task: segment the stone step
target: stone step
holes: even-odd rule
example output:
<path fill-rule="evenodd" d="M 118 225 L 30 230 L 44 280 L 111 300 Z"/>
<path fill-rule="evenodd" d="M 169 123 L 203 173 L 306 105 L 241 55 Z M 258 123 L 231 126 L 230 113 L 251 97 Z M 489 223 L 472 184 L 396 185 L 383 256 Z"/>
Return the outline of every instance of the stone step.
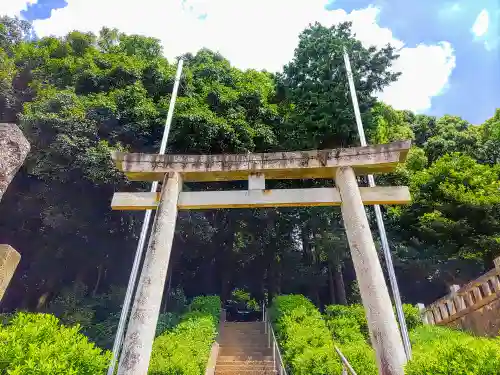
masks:
<path fill-rule="evenodd" d="M 224 337 L 220 337 L 218 342 L 220 343 L 218 344 L 225 342 L 237 342 L 235 343 L 242 342 L 253 342 L 267 344 L 268 340 L 269 339 L 265 336 L 259 336 L 251 337 L 253 336 L 248 337 L 244 336 L 235 336 L 237 337 L 231 336 L 229 336 Z"/>
<path fill-rule="evenodd" d="M 218 368 L 216 367 L 215 371 L 215 375 L 273 375 L 278 373 L 275 370 L 271 369 L 240 369 L 222 368 Z"/>
<path fill-rule="evenodd" d="M 264 328 L 262 322 L 225 322 L 223 326 L 219 340 L 219 354 L 217 360 L 215 371 L 215 375 L 273 375 L 277 373 L 274 370 L 274 365 L 272 353 L 272 349 L 268 348 L 268 337 L 264 332 Z"/>
<path fill-rule="evenodd" d="M 241 349 L 246 350 L 250 350 L 259 351 L 263 350 L 270 349 L 267 344 L 268 343 L 261 342 L 263 343 L 249 342 L 233 342 L 231 343 L 228 342 L 224 343 L 219 343 L 219 348 Z"/>
<path fill-rule="evenodd" d="M 241 372 L 239 371 L 248 371 L 250 370 L 267 372 L 265 371 L 273 371 L 274 367 L 272 363 L 270 365 L 254 364 L 248 365 L 250 364 L 240 363 L 241 364 L 236 363 L 235 364 L 225 365 L 221 365 L 217 364 L 216 367 L 216 372 L 222 370 L 231 370 L 233 374 L 237 374 Z"/>
<path fill-rule="evenodd" d="M 267 335 L 260 333 L 251 333 L 247 334 L 241 333 L 235 333 L 223 332 L 220 337 L 221 339 L 230 338 L 237 338 L 241 339 L 248 338 L 250 339 L 257 338 L 267 339 Z"/>
<path fill-rule="evenodd" d="M 219 348 L 226 348 L 230 350 L 238 350 L 255 351 L 260 352 L 263 350 L 271 349 L 272 348 L 268 348 L 267 343 L 258 344 L 254 343 L 233 343 L 231 344 L 226 344 L 224 345 L 220 344 Z"/>
<path fill-rule="evenodd" d="M 271 360 L 266 361 L 258 360 L 241 360 L 239 361 L 219 361 L 217 362 L 217 366 L 227 366 L 232 367 L 236 366 L 241 367 L 241 366 L 256 367 L 274 367 L 274 362 Z"/>
<path fill-rule="evenodd" d="M 273 361 L 273 359 L 272 355 L 264 355 L 261 353 L 252 356 L 244 355 L 219 355 L 217 360 L 218 362 L 216 363 L 222 362 L 226 362 L 224 363 L 230 362 L 251 361 Z"/>
<path fill-rule="evenodd" d="M 236 334 L 243 335 L 247 334 L 254 335 L 265 335 L 264 330 L 255 329 L 251 329 L 245 330 L 233 328 L 222 328 L 221 334 L 223 335 L 232 334 Z"/>
<path fill-rule="evenodd" d="M 246 349 L 242 348 L 221 348 L 219 351 L 219 355 L 222 356 L 250 356 L 252 357 L 261 355 L 262 356 L 272 356 L 272 350 L 268 349 L 260 350 L 250 348 Z"/>
<path fill-rule="evenodd" d="M 222 370 L 217 370 L 215 371 L 215 375 L 276 375 L 278 371 L 272 370 L 267 371 L 257 370 L 241 370 L 237 372 L 232 371 L 234 370 L 224 369 L 220 369 Z"/>
<path fill-rule="evenodd" d="M 259 323 L 250 325 L 244 325 L 243 323 L 241 323 L 236 324 L 223 324 L 223 328 L 232 329 L 251 330 L 255 329 L 257 330 L 264 329 L 264 325 L 263 323 Z"/>

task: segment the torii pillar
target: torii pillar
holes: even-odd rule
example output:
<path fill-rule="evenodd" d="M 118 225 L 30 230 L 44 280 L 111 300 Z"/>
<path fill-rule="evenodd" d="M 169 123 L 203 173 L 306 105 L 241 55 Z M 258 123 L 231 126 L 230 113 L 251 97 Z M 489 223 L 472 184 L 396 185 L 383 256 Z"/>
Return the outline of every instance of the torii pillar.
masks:
<path fill-rule="evenodd" d="M 147 373 L 168 265 L 174 233 L 177 210 L 228 208 L 283 207 L 306 206 L 341 206 L 342 214 L 365 310 L 372 344 L 376 352 L 380 375 L 404 375 L 405 354 L 391 302 L 364 208 L 368 204 L 406 204 L 411 201 L 408 187 L 358 187 L 356 175 L 391 172 L 405 159 L 410 146 L 409 140 L 383 145 L 358 147 L 346 149 L 305 151 L 259 154 L 224 155 L 159 155 L 114 153 L 112 157 L 119 170 L 123 171 L 130 180 L 143 181 L 164 181 L 161 193 L 115 193 L 111 205 L 114 210 L 135 210 L 158 209 L 126 335 L 117 375 L 143 375 Z M 336 188 L 284 189 L 266 190 L 265 179 L 331 179 L 334 175 L 336 183 Z M 238 191 L 213 191 L 181 192 L 181 181 L 198 182 L 248 180 L 248 190 Z"/>
<path fill-rule="evenodd" d="M 406 361 L 406 356 L 390 298 L 379 259 L 372 236 L 369 224 L 363 204 L 355 173 L 351 167 L 337 168 L 335 181 L 340 193 L 342 202 L 341 207 L 342 215 L 361 295 L 367 318 L 371 342 L 377 353 L 377 363 L 380 375 L 404 375 L 404 365 Z"/>
<path fill-rule="evenodd" d="M 170 257 L 176 222 L 178 198 L 180 189 L 181 181 L 178 173 L 166 173 L 163 182 L 158 206 L 152 229 L 151 236 L 139 281 L 134 303 L 132 309 L 127 331 L 124 342 L 122 355 L 119 362 L 117 375 L 147 374 L 152 350 L 152 344 L 154 339 Z"/>

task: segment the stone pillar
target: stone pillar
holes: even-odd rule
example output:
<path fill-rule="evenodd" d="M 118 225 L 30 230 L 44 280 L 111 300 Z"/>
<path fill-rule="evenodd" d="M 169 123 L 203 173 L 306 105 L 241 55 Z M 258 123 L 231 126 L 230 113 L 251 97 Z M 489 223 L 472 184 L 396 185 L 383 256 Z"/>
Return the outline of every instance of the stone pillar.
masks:
<path fill-rule="evenodd" d="M 367 318 L 371 341 L 376 352 L 379 375 L 403 375 L 406 358 L 399 330 L 378 256 L 374 243 L 354 171 L 351 167 L 341 167 L 336 170 L 336 184 L 340 192 L 342 202 L 341 207 L 343 219 L 364 307 Z"/>
<path fill-rule="evenodd" d="M 2 299 L 6 289 L 10 282 L 20 260 L 20 255 L 15 249 L 8 245 L 4 245 L 0 244 L 0 302 Z"/>
<path fill-rule="evenodd" d="M 0 201 L 12 179 L 23 163 L 30 149 L 30 145 L 19 128 L 14 124 L 9 124 L 1 123 L 0 126 Z"/>
<path fill-rule="evenodd" d="M 429 321 L 426 309 L 424 304 L 422 303 L 418 303 L 417 305 L 418 311 L 419 309 L 420 314 L 423 324 L 430 324 Z"/>
<path fill-rule="evenodd" d="M 163 184 L 159 203 L 154 221 L 149 244 L 142 269 L 134 302 L 132 309 L 127 331 L 124 340 L 123 349 L 118 368 L 117 375 L 146 375 L 148 371 L 154 337 L 161 304 L 170 257 L 176 222 L 178 197 L 180 190 L 181 181 L 178 173 L 171 173 L 166 175 Z"/>

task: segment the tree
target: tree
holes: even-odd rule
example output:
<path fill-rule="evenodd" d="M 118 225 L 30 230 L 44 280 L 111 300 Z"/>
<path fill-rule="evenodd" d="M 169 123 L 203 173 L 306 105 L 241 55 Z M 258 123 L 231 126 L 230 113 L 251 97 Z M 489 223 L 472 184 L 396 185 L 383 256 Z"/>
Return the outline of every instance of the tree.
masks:
<path fill-rule="evenodd" d="M 400 226 L 404 230 L 405 238 L 422 251 L 423 258 L 432 258 L 436 264 L 444 264 L 455 259 L 473 260 L 481 262 L 484 268 L 492 267 L 494 256 L 500 253 L 500 215 L 500 165 L 481 165 L 469 156 L 456 153 L 441 157 L 427 169 L 416 173 L 411 179 L 412 203 L 408 208 L 402 209 L 397 218 Z M 474 275 L 463 275 L 464 280 Z"/>
<path fill-rule="evenodd" d="M 277 130 L 282 147 L 303 149 L 308 148 L 329 148 L 352 145 L 358 143 L 354 114 L 350 100 L 346 73 L 343 60 L 342 48 L 346 47 L 350 55 L 352 67 L 355 72 L 354 79 L 362 115 L 366 118 L 376 101 L 374 94 L 396 80 L 399 74 L 390 71 L 391 64 L 398 57 L 390 45 L 379 50 L 375 47 L 365 48 L 353 36 L 350 23 L 344 23 L 328 28 L 316 23 L 301 33 L 299 37 L 299 43 L 292 61 L 284 67 L 284 72 L 278 78 L 282 95 L 291 107 L 285 126 Z"/>

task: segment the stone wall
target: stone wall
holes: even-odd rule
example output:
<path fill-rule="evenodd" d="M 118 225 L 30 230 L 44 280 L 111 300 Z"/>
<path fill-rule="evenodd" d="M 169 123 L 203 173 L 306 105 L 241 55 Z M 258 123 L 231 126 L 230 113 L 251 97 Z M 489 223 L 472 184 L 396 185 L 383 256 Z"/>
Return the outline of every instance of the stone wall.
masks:
<path fill-rule="evenodd" d="M 443 325 L 468 331 L 481 336 L 490 336 L 494 337 L 500 335 L 500 257 L 495 260 L 495 268 L 468 284 L 463 286 L 454 285 L 450 287 L 450 294 L 436 301 L 425 308 L 423 313 L 424 321 L 429 324 Z"/>

